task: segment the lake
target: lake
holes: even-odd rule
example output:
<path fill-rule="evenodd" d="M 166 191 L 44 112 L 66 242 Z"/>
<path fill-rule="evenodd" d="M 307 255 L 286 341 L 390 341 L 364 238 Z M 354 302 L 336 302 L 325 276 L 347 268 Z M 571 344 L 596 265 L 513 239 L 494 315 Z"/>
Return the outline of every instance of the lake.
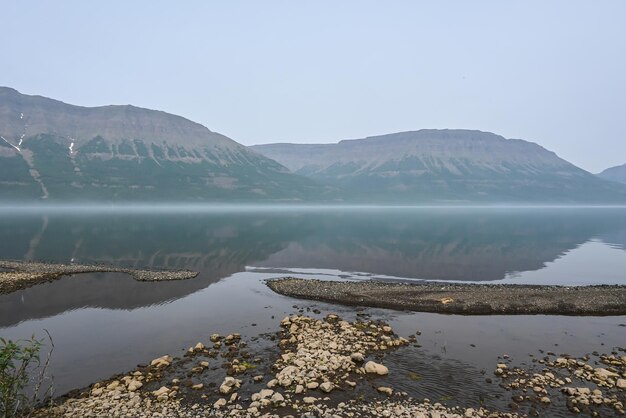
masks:
<path fill-rule="evenodd" d="M 393 208 L 363 207 L 311 208 L 193 207 L 189 208 L 83 209 L 48 210 L 0 209 L 0 259 L 107 264 L 139 268 L 191 269 L 200 272 L 196 279 L 172 282 L 138 282 L 126 275 L 106 273 L 76 275 L 0 297 L 0 336 L 15 339 L 50 332 L 56 344 L 52 365 L 57 393 L 79 388 L 166 353 L 178 355 L 198 341 L 206 341 L 211 333 L 240 332 L 245 339 L 277 330 L 279 319 L 300 309 L 317 308 L 324 315 L 333 311 L 348 319 L 355 318 L 355 309 L 277 296 L 263 284 L 264 279 L 285 276 L 338 280 L 418 280 L 576 285 L 595 284 L 626 284 L 626 208 Z M 419 344 L 388 355 L 391 370 L 418 371 L 423 378 L 418 385 L 401 372 L 390 376 L 394 386 L 415 396 L 441 400 L 453 394 L 450 404 L 472 405 L 482 399 L 487 405 L 500 406 L 508 404 L 507 394 L 495 384 L 485 384 L 484 369 L 491 373 L 500 356 L 507 354 L 519 364 L 529 364 L 529 354 L 540 355 L 540 350 L 582 355 L 595 351 L 609 353 L 626 347 L 626 317 L 500 316 L 453 316 L 366 309 L 374 317 L 387 320 L 402 337 L 420 330 Z"/>

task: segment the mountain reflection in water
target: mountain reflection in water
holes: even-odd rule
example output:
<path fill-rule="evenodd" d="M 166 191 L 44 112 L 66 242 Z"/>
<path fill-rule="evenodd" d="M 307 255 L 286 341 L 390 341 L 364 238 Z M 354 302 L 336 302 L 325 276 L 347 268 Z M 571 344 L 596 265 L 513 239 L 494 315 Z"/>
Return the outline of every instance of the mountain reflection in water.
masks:
<path fill-rule="evenodd" d="M 201 272 L 197 279 L 163 283 L 138 282 L 122 275 L 93 274 L 70 278 L 3 296 L 0 308 L 0 327 L 25 319 L 23 310 L 18 309 L 25 297 L 40 309 L 28 313 L 36 318 L 86 306 L 119 309 L 132 309 L 182 298 L 248 267 L 330 269 L 425 280 L 488 281 L 503 280 L 508 273 L 539 270 L 565 253 L 591 240 L 599 240 L 623 250 L 626 246 L 626 211 L 621 209 L 356 209 L 352 210 L 209 213 L 153 213 L 4 215 L 0 221 L 0 258 L 60 262 L 101 263 L 140 268 L 192 269 Z"/>

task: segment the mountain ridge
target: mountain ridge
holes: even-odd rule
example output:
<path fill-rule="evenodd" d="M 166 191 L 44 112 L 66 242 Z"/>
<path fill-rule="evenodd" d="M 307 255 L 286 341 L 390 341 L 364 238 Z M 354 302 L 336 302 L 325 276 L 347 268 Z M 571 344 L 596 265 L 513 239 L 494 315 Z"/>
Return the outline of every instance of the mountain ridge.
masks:
<path fill-rule="evenodd" d="M 98 135 L 104 136 L 115 141 L 130 138 L 155 142 L 159 140 L 171 140 L 174 134 L 180 135 L 181 127 L 188 142 L 190 138 L 195 141 L 209 139 L 233 146 L 245 147 L 228 137 L 212 131 L 204 126 L 181 116 L 158 110 L 144 108 L 131 105 L 109 105 L 90 107 L 79 106 L 38 95 L 25 95 L 12 88 L 0 86 L 0 117 L 3 123 L 2 130 L 3 136 L 18 139 L 26 130 L 30 136 L 47 133 L 53 133 L 80 141 L 87 141 Z M 170 126 L 161 124 L 161 133 L 156 129 L 146 130 L 145 121 L 159 122 L 159 118 L 165 119 Z M 55 113 L 63 113 L 64 120 L 53 119 Z M 90 129 L 85 127 L 85 121 L 97 124 Z M 95 115 L 102 118 L 89 121 L 89 117 Z M 32 114 L 22 112 L 34 109 Z M 160 138 L 155 138 L 154 134 L 160 134 Z M 79 125 L 77 118 L 82 118 Z M 82 145 L 79 141 L 76 146 Z"/>
<path fill-rule="evenodd" d="M 42 198 L 79 200 L 190 200 L 223 201 L 274 200 L 299 201 L 313 194 L 323 194 L 324 190 L 310 180 L 290 173 L 288 169 L 225 136 L 180 116 L 130 105 L 116 105 L 92 107 L 76 106 L 45 97 L 24 95 L 13 89 L 0 87 L 0 198 L 23 200 Z"/>
<path fill-rule="evenodd" d="M 601 178 L 608 180 L 626 184 L 626 164 L 622 164 L 617 166 L 611 167 L 604 170 L 600 173 L 596 174 Z"/>
<path fill-rule="evenodd" d="M 285 166 L 294 172 L 325 184 L 336 184 L 359 195 L 394 201 L 441 201 L 562 202 L 572 203 L 585 202 L 626 202 L 626 188 L 612 185 L 561 158 L 555 153 L 535 143 L 519 139 L 508 139 L 486 131 L 455 129 L 422 129 L 341 141 L 331 144 L 291 144 L 287 143 L 254 145 L 253 149 Z"/>

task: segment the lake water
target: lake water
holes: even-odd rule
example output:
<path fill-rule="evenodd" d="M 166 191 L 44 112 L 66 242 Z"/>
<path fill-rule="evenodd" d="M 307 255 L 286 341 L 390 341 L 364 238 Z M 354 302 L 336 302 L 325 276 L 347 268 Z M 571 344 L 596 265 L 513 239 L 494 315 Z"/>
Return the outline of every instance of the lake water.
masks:
<path fill-rule="evenodd" d="M 302 301 L 274 294 L 263 284 L 264 279 L 289 275 L 308 278 L 343 280 L 422 280 L 579 285 L 586 284 L 626 284 L 626 208 L 318 208 L 284 209 L 231 207 L 218 209 L 106 210 L 0 210 L 0 258 L 58 262 L 103 263 L 127 267 L 199 270 L 199 277 L 185 281 L 154 283 L 138 282 L 123 274 L 77 275 L 0 297 L 0 336 L 15 339 L 51 332 L 56 344 L 52 365 L 57 393 L 84 386 L 166 353 L 175 355 L 199 341 L 206 341 L 211 333 L 241 332 L 244 338 L 278 330 L 278 320 L 300 308 L 319 308 L 323 315 L 335 311 L 349 320 L 356 314 L 352 308 Z M 511 398 L 494 384 L 488 385 L 480 370 L 491 372 L 501 355 L 508 354 L 519 364 L 529 363 L 529 354 L 540 355 L 540 350 L 581 355 L 595 351 L 607 353 L 626 347 L 626 317 L 497 316 L 465 317 L 368 309 L 373 316 L 389 321 L 400 335 L 406 336 L 420 329 L 419 346 L 403 349 L 388 357 L 393 386 L 416 396 L 437 399 L 455 395 L 448 403 L 476 404 L 479 398 L 494 406 L 506 405 Z M 410 370 L 425 378 L 416 384 L 405 377 Z M 549 416 L 562 414 L 558 409 Z"/>

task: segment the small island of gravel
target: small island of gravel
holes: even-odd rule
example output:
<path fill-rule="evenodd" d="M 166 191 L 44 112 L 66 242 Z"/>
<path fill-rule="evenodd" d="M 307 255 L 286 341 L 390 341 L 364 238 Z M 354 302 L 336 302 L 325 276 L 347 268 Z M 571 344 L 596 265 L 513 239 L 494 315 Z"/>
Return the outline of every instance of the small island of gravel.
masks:
<path fill-rule="evenodd" d="M 592 315 L 626 315 L 626 286 L 616 285 L 576 286 L 555 286 L 494 284 L 403 283 L 376 281 L 330 281 L 287 277 L 268 280 L 267 285 L 274 291 L 280 294 L 301 299 L 314 300 L 353 306 L 363 306 L 401 310 L 455 314 L 477 315 L 500 314 L 519 314 Z"/>
<path fill-rule="evenodd" d="M 122 268 L 118 267 L 103 265 L 59 264 L 37 262 L 7 261 L 0 260 L 0 294 L 8 294 L 29 287 L 58 279 L 62 276 L 67 275 L 86 273 L 104 272 L 117 273 L 125 273 L 131 275 L 135 280 L 142 281 L 155 281 L 182 280 L 196 277 L 199 273 L 186 270 L 172 271 L 160 270 L 156 271 L 143 269 Z"/>

